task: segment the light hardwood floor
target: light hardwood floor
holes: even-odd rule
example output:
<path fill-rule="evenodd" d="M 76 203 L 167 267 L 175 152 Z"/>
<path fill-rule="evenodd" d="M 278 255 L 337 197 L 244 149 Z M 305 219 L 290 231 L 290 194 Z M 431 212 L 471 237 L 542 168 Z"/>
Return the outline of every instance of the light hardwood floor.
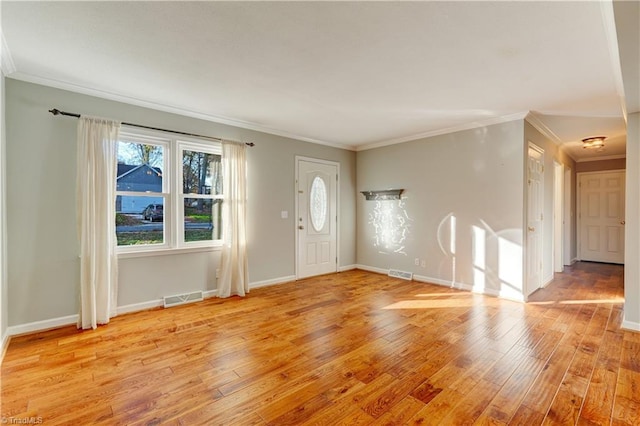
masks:
<path fill-rule="evenodd" d="M 119 317 L 97 330 L 81 332 L 69 327 L 12 339 L 1 370 L 1 415 L 6 418 L 41 417 L 45 425 L 134 424 L 225 424 L 317 425 L 394 424 L 520 424 L 640 425 L 640 334 L 622 330 L 622 266 L 579 263 L 557 277 L 549 287 L 536 293 L 531 304 L 522 304 L 421 283 L 404 281 L 358 270 L 254 290 L 246 299 L 212 299 L 188 306 L 142 312 Z"/>

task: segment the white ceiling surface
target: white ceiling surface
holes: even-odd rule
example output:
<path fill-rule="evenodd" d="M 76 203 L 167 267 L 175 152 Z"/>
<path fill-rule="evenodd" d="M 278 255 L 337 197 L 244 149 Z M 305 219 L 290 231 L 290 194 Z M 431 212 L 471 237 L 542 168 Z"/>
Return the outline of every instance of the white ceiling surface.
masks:
<path fill-rule="evenodd" d="M 18 2 L 2 1 L 2 30 L 16 70 L 10 77 L 36 82 L 268 132 L 351 149 L 362 149 L 484 123 L 498 122 L 530 110 L 562 142 L 571 144 L 585 137 L 602 134 L 612 140 L 621 139 L 624 154 L 624 120 L 607 33 L 608 20 L 597 2 Z M 614 142 L 598 155 L 613 155 Z"/>

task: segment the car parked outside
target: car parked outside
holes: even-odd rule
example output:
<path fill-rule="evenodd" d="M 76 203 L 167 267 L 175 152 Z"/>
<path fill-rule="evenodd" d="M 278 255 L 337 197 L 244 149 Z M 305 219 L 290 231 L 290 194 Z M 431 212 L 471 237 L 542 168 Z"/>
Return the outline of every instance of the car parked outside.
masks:
<path fill-rule="evenodd" d="M 143 219 L 148 220 L 151 222 L 158 220 L 163 220 L 163 204 L 149 204 L 142 212 Z"/>

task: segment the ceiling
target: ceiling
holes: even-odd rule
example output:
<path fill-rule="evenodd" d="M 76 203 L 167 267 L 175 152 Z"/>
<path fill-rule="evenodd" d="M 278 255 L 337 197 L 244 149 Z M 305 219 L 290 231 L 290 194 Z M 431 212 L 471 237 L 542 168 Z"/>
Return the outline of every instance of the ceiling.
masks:
<path fill-rule="evenodd" d="M 521 117 L 532 111 L 532 122 L 565 148 L 576 160 L 625 155 L 625 134 L 620 71 L 611 3 L 590 2 L 92 2 L 1 2 L 4 56 L 12 61 L 10 77 L 309 141 L 358 150 Z M 581 138 L 602 134 L 608 137 L 604 152 L 588 152 L 580 147 Z"/>

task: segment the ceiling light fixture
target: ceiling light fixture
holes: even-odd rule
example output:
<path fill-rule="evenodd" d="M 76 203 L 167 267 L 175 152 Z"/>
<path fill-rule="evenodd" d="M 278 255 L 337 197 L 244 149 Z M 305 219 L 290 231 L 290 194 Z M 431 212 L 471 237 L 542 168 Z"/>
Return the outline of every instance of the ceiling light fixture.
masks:
<path fill-rule="evenodd" d="M 583 139 L 582 138 L 583 148 L 587 149 L 597 149 L 604 148 L 604 140 L 607 138 L 604 136 L 597 136 L 593 137 L 590 137 Z"/>

